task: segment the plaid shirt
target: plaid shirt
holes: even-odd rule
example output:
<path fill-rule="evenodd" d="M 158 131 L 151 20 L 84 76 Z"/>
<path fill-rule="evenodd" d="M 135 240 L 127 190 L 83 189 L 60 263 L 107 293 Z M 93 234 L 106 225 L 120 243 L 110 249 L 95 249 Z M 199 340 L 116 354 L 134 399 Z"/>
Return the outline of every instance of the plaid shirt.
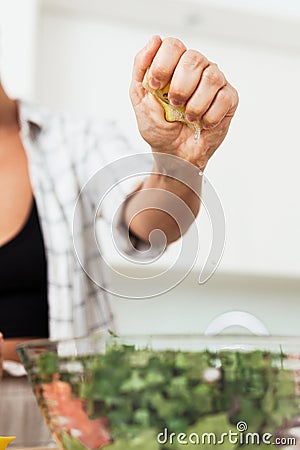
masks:
<path fill-rule="evenodd" d="M 48 293 L 50 338 L 59 339 L 85 335 L 102 329 L 113 328 L 113 318 L 108 293 L 94 284 L 86 274 L 78 261 L 73 244 L 72 223 L 75 204 L 81 189 L 91 176 L 101 167 L 111 161 L 128 154 L 128 145 L 113 123 L 50 113 L 49 111 L 20 101 L 19 108 L 22 141 L 27 155 L 32 186 L 38 209 L 44 239 L 48 268 Z M 94 226 L 95 204 L 97 198 L 96 193 L 90 192 L 81 206 L 81 229 L 80 244 L 84 250 L 86 264 L 93 266 L 92 270 L 102 271 L 101 259 L 94 245 L 89 244 L 89 240 L 85 238 L 85 230 Z M 124 198 L 125 193 L 119 190 L 120 198 Z M 30 264 L 30 254 L 27 262 Z"/>

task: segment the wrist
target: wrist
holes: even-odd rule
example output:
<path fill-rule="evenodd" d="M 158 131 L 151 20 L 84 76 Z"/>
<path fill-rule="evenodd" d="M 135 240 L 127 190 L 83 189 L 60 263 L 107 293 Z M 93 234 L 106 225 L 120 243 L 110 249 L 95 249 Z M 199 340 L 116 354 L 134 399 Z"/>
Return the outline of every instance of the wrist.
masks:
<path fill-rule="evenodd" d="M 173 153 L 168 151 L 164 152 L 163 150 L 151 147 L 154 159 L 158 167 L 169 170 L 178 170 L 179 167 L 183 167 L 189 165 L 195 167 L 198 171 L 203 173 L 208 163 L 209 158 L 207 158 L 206 153 L 200 155 L 200 157 L 198 153 L 197 155 L 188 154 L 188 152 L 179 150 Z M 176 153 L 180 153 L 184 156 L 182 157 Z M 166 155 L 165 157 L 161 157 L 160 155 Z"/>
<path fill-rule="evenodd" d="M 153 170 L 151 176 L 152 181 L 163 188 L 167 188 L 171 186 L 175 186 L 186 189 L 193 190 L 196 194 L 200 194 L 201 190 L 202 179 L 203 171 L 198 168 L 197 166 L 186 160 L 177 156 L 166 153 L 153 152 L 154 164 Z"/>

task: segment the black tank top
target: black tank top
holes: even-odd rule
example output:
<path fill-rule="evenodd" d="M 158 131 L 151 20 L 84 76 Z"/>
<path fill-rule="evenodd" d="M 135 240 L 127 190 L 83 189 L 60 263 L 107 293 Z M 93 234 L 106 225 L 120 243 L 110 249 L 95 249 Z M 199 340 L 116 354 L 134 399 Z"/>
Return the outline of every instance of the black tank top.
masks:
<path fill-rule="evenodd" d="M 44 245 L 36 205 L 34 200 L 30 215 L 22 230 L 10 241 L 0 247 L 0 328 L 5 338 L 34 337 L 48 337 L 48 313 L 47 290 L 47 269 Z"/>

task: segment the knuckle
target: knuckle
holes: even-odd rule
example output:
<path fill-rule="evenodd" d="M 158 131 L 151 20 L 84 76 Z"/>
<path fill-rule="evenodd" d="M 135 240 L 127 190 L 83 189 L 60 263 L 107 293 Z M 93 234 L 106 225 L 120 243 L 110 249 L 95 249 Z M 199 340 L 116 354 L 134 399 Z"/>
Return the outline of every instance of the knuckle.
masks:
<path fill-rule="evenodd" d="M 220 102 L 227 105 L 229 109 L 236 109 L 238 105 L 239 101 L 238 93 L 236 89 L 230 86 L 231 87 L 225 88 L 220 91 L 219 90 L 218 98 Z"/>
<path fill-rule="evenodd" d="M 224 89 L 220 90 L 217 97 L 218 97 L 218 100 L 220 103 L 227 104 L 230 106 L 232 102 L 232 98 L 230 92 Z"/>
<path fill-rule="evenodd" d="M 207 61 L 206 57 L 197 51 L 195 50 L 187 50 L 184 55 L 183 60 L 184 65 L 194 68 L 196 68 L 205 65 Z"/>
<path fill-rule="evenodd" d="M 210 66 L 204 71 L 203 76 L 207 83 L 211 84 L 212 85 L 222 85 L 224 82 L 225 78 L 222 72 L 215 66 L 210 65 Z"/>
<path fill-rule="evenodd" d="M 179 50 L 180 51 L 184 51 L 186 50 L 186 46 L 184 45 L 182 41 L 177 38 L 172 37 L 169 37 L 165 38 L 163 42 L 164 42 L 170 46 Z"/>

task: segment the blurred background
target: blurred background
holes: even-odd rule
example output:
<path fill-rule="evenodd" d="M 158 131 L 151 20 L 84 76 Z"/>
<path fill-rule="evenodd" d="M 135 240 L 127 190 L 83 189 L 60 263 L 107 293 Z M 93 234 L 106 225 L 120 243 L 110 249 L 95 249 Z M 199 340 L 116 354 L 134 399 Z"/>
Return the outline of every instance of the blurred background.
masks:
<path fill-rule="evenodd" d="M 193 270 L 184 282 L 168 293 L 151 300 L 128 300 L 117 298 L 113 300 L 118 328 L 123 332 L 203 332 L 213 318 L 226 311 L 241 310 L 254 314 L 263 321 L 272 334 L 300 334 L 300 223 L 299 190 L 300 148 L 299 142 L 300 68 L 300 4 L 298 0 L 153 0 L 18 0 L 0 0 L 0 29 L 1 33 L 0 70 L 2 81 L 11 95 L 43 104 L 57 111 L 68 111 L 116 119 L 135 151 L 147 151 L 147 146 L 139 136 L 128 94 L 133 58 L 153 34 L 180 37 L 188 47 L 197 49 L 216 62 L 239 92 L 240 105 L 227 138 L 209 164 L 206 174 L 219 194 L 225 211 L 227 241 L 224 255 L 218 271 L 209 282 L 202 286 L 197 283 L 199 270 L 209 249 L 211 236 L 209 221 L 203 208 L 198 220 L 200 233 L 200 256 Z M 166 267 L 171 264 L 180 244 L 174 244 L 157 264 Z M 148 265 L 141 269 L 146 275 L 155 269 Z M 127 263 L 116 258 L 114 264 L 121 266 Z M 188 245 L 196 245 L 191 238 Z"/>

